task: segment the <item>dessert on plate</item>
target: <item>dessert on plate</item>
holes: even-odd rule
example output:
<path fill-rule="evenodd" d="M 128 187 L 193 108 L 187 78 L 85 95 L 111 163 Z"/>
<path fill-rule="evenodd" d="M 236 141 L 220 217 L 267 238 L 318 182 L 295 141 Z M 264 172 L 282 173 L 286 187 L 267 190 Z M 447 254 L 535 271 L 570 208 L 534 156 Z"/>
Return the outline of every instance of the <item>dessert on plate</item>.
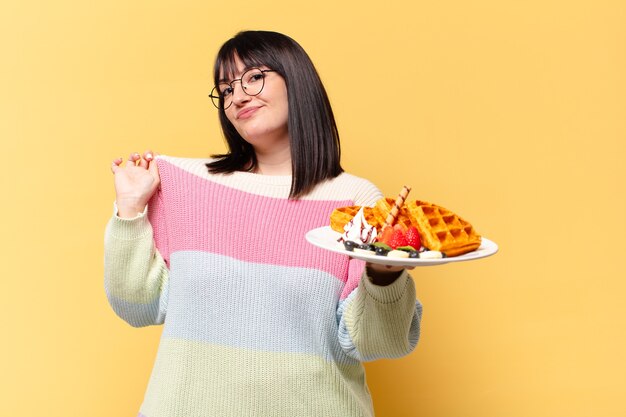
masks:
<path fill-rule="evenodd" d="M 476 250 L 481 244 L 481 237 L 470 223 L 444 207 L 420 200 L 406 201 L 410 188 L 405 186 L 396 199 L 384 198 L 377 201 L 374 207 L 349 206 L 335 209 L 330 216 L 330 225 L 333 230 L 342 234 L 338 241 L 349 251 L 362 251 L 383 256 L 413 258 L 437 258 L 458 256 Z"/>

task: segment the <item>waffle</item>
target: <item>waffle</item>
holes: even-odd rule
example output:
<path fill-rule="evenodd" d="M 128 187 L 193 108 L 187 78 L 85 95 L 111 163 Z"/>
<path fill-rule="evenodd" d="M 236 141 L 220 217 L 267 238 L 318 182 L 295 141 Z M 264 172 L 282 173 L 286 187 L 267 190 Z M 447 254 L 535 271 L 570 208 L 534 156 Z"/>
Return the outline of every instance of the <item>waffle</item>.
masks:
<path fill-rule="evenodd" d="M 454 213 L 442 207 L 423 201 L 418 200 L 408 202 L 404 207 L 408 212 L 411 220 L 419 231 L 420 237 L 424 246 L 431 250 L 437 250 L 445 253 L 449 257 L 457 256 L 477 249 L 481 243 L 481 238 L 469 222 L 464 220 Z"/>
<path fill-rule="evenodd" d="M 364 215 L 367 223 L 375 227 L 380 231 L 383 227 L 394 203 L 394 199 L 390 198 L 382 198 L 376 202 L 375 207 L 364 207 Z M 343 234 L 344 227 L 357 213 L 361 206 L 348 206 L 335 209 L 331 214 L 330 219 L 330 225 L 333 230 Z M 395 224 L 401 223 L 406 229 L 412 225 L 406 206 L 402 206 L 396 220 Z"/>
<path fill-rule="evenodd" d="M 331 214 L 330 219 L 330 225 L 333 230 L 340 233 L 344 233 L 344 227 L 358 212 L 361 206 L 349 206 L 335 209 Z M 375 209 L 371 207 L 364 207 L 364 216 L 366 221 L 371 225 L 379 229 L 380 227 L 375 213 Z"/>
<path fill-rule="evenodd" d="M 380 230 L 381 227 L 385 225 L 386 220 L 394 204 L 395 200 L 391 198 L 382 198 L 377 201 L 375 206 L 374 215 L 376 218 L 378 224 L 377 228 Z M 403 205 L 398 213 L 396 220 L 394 224 L 402 224 L 405 230 L 412 225 L 412 223 L 405 205 Z"/>

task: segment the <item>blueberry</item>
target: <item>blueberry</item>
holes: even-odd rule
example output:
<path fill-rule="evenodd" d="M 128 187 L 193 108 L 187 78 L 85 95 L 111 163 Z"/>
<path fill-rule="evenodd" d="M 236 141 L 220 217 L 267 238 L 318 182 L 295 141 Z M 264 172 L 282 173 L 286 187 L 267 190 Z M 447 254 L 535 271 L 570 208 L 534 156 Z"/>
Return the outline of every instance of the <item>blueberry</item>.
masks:
<path fill-rule="evenodd" d="M 388 254 L 389 250 L 383 247 L 376 247 L 375 251 L 376 255 L 382 256 L 386 256 Z"/>
<path fill-rule="evenodd" d="M 409 258 L 419 258 L 419 252 L 417 251 L 410 251 L 409 254 Z"/>
<path fill-rule="evenodd" d="M 356 243 L 352 241 L 344 241 L 344 246 L 347 251 L 353 251 L 356 245 Z"/>

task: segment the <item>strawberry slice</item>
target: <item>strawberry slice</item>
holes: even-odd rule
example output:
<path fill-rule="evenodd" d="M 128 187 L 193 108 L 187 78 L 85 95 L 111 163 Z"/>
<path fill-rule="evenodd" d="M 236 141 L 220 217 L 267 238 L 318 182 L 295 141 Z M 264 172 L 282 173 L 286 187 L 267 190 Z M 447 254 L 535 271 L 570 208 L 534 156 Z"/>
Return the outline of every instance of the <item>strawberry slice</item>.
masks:
<path fill-rule="evenodd" d="M 405 235 L 409 246 L 411 246 L 417 250 L 421 247 L 421 242 L 418 230 L 415 226 L 410 226 Z"/>
<path fill-rule="evenodd" d="M 387 244 L 394 249 L 401 246 L 407 246 L 408 242 L 405 234 L 401 225 L 396 225 L 393 230 L 391 237 Z"/>

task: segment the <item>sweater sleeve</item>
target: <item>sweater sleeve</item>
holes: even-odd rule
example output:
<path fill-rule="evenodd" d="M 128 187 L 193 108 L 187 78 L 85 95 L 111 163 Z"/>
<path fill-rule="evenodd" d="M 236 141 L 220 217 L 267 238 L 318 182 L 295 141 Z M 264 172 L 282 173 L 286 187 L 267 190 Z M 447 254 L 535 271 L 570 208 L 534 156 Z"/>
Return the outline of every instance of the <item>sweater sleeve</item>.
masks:
<path fill-rule="evenodd" d="M 150 220 L 159 223 L 154 217 L 150 219 L 146 210 L 133 219 L 123 219 L 114 215 L 108 222 L 105 233 L 104 258 L 104 267 L 105 289 L 108 300 L 116 314 L 131 325 L 137 327 L 159 324 L 164 322 L 167 307 L 168 289 L 168 277 L 169 271 L 165 260 L 155 245 L 153 228 Z M 158 198 L 153 198 L 150 203 L 158 206 Z M 151 207 L 150 213 L 158 212 L 155 207 Z"/>
<path fill-rule="evenodd" d="M 349 356 L 360 361 L 369 361 L 381 358 L 397 358 L 408 354 L 416 347 L 419 338 L 422 307 L 416 296 L 414 283 L 405 269 L 401 276 L 388 286 L 378 286 L 372 283 L 364 264 L 361 260 L 351 259 L 347 283 L 337 310 L 337 319 L 339 324 L 338 335 L 341 347 Z M 383 195 L 375 185 L 367 180 L 361 179 L 354 185 L 354 201 L 356 205 L 373 206 Z"/>
<path fill-rule="evenodd" d="M 355 187 L 353 199 L 355 205 L 362 206 L 374 206 L 377 200 L 384 197 L 382 193 L 374 184 L 369 181 L 364 179 L 360 179 L 359 183 Z"/>
<path fill-rule="evenodd" d="M 347 298 L 341 301 L 338 309 L 339 335 L 340 344 L 345 352 L 351 357 L 360 361 L 370 361 L 382 358 L 397 358 L 408 354 L 413 351 L 417 344 L 420 333 L 420 323 L 422 312 L 422 305 L 416 298 L 414 283 L 405 269 L 397 280 L 387 286 L 378 286 L 373 284 L 365 271 L 358 285 Z"/>

